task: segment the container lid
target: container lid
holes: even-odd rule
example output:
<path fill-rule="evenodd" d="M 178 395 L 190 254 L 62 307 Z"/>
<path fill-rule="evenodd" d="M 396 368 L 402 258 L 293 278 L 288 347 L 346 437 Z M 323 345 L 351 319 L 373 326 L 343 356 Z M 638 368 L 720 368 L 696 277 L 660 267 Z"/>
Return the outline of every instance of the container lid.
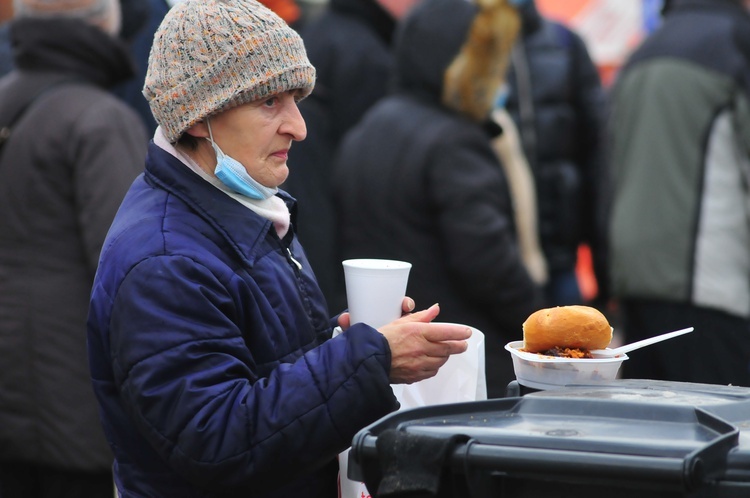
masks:
<path fill-rule="evenodd" d="M 374 462 L 378 459 L 377 439 L 382 435 L 410 438 L 410 448 L 436 440 L 453 441 L 446 460 L 454 467 L 500 471 L 510 476 L 526 476 L 540 473 L 548 478 L 575 483 L 589 482 L 593 476 L 612 484 L 686 492 L 696 489 L 706 482 L 728 479 L 750 483 L 750 388 L 641 380 L 618 380 L 608 383 L 537 392 L 520 397 L 421 408 L 395 413 L 360 431 L 353 440 L 349 476 L 367 482 L 368 488 L 381 477 Z"/>

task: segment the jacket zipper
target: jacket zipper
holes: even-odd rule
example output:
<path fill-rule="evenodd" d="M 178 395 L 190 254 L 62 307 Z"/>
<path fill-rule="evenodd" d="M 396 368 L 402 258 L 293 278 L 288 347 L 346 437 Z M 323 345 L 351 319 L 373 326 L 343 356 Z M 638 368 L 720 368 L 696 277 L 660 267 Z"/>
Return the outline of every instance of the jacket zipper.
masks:
<path fill-rule="evenodd" d="M 287 250 L 290 261 L 296 266 L 299 271 L 303 270 L 302 269 L 302 266 L 300 262 L 295 259 L 291 251 L 291 247 L 287 247 Z"/>

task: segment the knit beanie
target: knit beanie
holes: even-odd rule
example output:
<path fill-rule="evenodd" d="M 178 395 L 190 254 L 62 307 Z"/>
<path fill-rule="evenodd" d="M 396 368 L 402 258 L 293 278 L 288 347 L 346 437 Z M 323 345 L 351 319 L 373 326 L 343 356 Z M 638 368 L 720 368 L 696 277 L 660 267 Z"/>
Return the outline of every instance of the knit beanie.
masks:
<path fill-rule="evenodd" d="M 24 17 L 31 18 L 43 18 L 47 19 L 64 18 L 79 19 L 87 23 L 98 27 L 114 37 L 118 34 L 121 26 L 121 9 L 119 0 L 14 0 L 14 18 L 20 18 Z"/>
<path fill-rule="evenodd" d="M 315 69 L 308 60 L 302 38 L 275 13 L 255 0 L 186 0 L 174 7 L 167 13 L 155 35 L 150 55 L 143 93 L 157 122 L 169 141 L 173 144 L 190 127 L 205 118 L 233 107 L 287 91 L 300 89 L 305 97 L 312 91 L 315 80 Z"/>

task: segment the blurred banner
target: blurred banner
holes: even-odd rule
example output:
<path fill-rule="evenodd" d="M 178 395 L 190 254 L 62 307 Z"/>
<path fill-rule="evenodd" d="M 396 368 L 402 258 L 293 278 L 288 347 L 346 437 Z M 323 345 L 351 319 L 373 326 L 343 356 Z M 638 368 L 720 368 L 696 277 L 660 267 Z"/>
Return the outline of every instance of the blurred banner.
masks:
<path fill-rule="evenodd" d="M 657 28 L 660 20 L 659 12 L 663 0 L 535 0 L 540 12 L 569 26 L 582 36 L 594 61 L 599 68 L 603 83 L 607 86 L 611 84 L 619 68 L 647 34 Z"/>

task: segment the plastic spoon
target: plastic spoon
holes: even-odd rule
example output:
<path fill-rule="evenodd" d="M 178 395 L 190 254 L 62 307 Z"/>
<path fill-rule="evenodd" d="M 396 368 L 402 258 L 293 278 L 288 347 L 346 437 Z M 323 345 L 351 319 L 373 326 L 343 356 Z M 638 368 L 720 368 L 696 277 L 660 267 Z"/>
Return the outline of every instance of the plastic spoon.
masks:
<path fill-rule="evenodd" d="M 622 346 L 612 349 L 606 349 L 590 350 L 591 354 L 596 357 L 612 357 L 624 354 L 637 349 L 659 342 L 673 338 L 693 331 L 694 327 L 689 327 L 683 329 L 659 335 Z"/>

